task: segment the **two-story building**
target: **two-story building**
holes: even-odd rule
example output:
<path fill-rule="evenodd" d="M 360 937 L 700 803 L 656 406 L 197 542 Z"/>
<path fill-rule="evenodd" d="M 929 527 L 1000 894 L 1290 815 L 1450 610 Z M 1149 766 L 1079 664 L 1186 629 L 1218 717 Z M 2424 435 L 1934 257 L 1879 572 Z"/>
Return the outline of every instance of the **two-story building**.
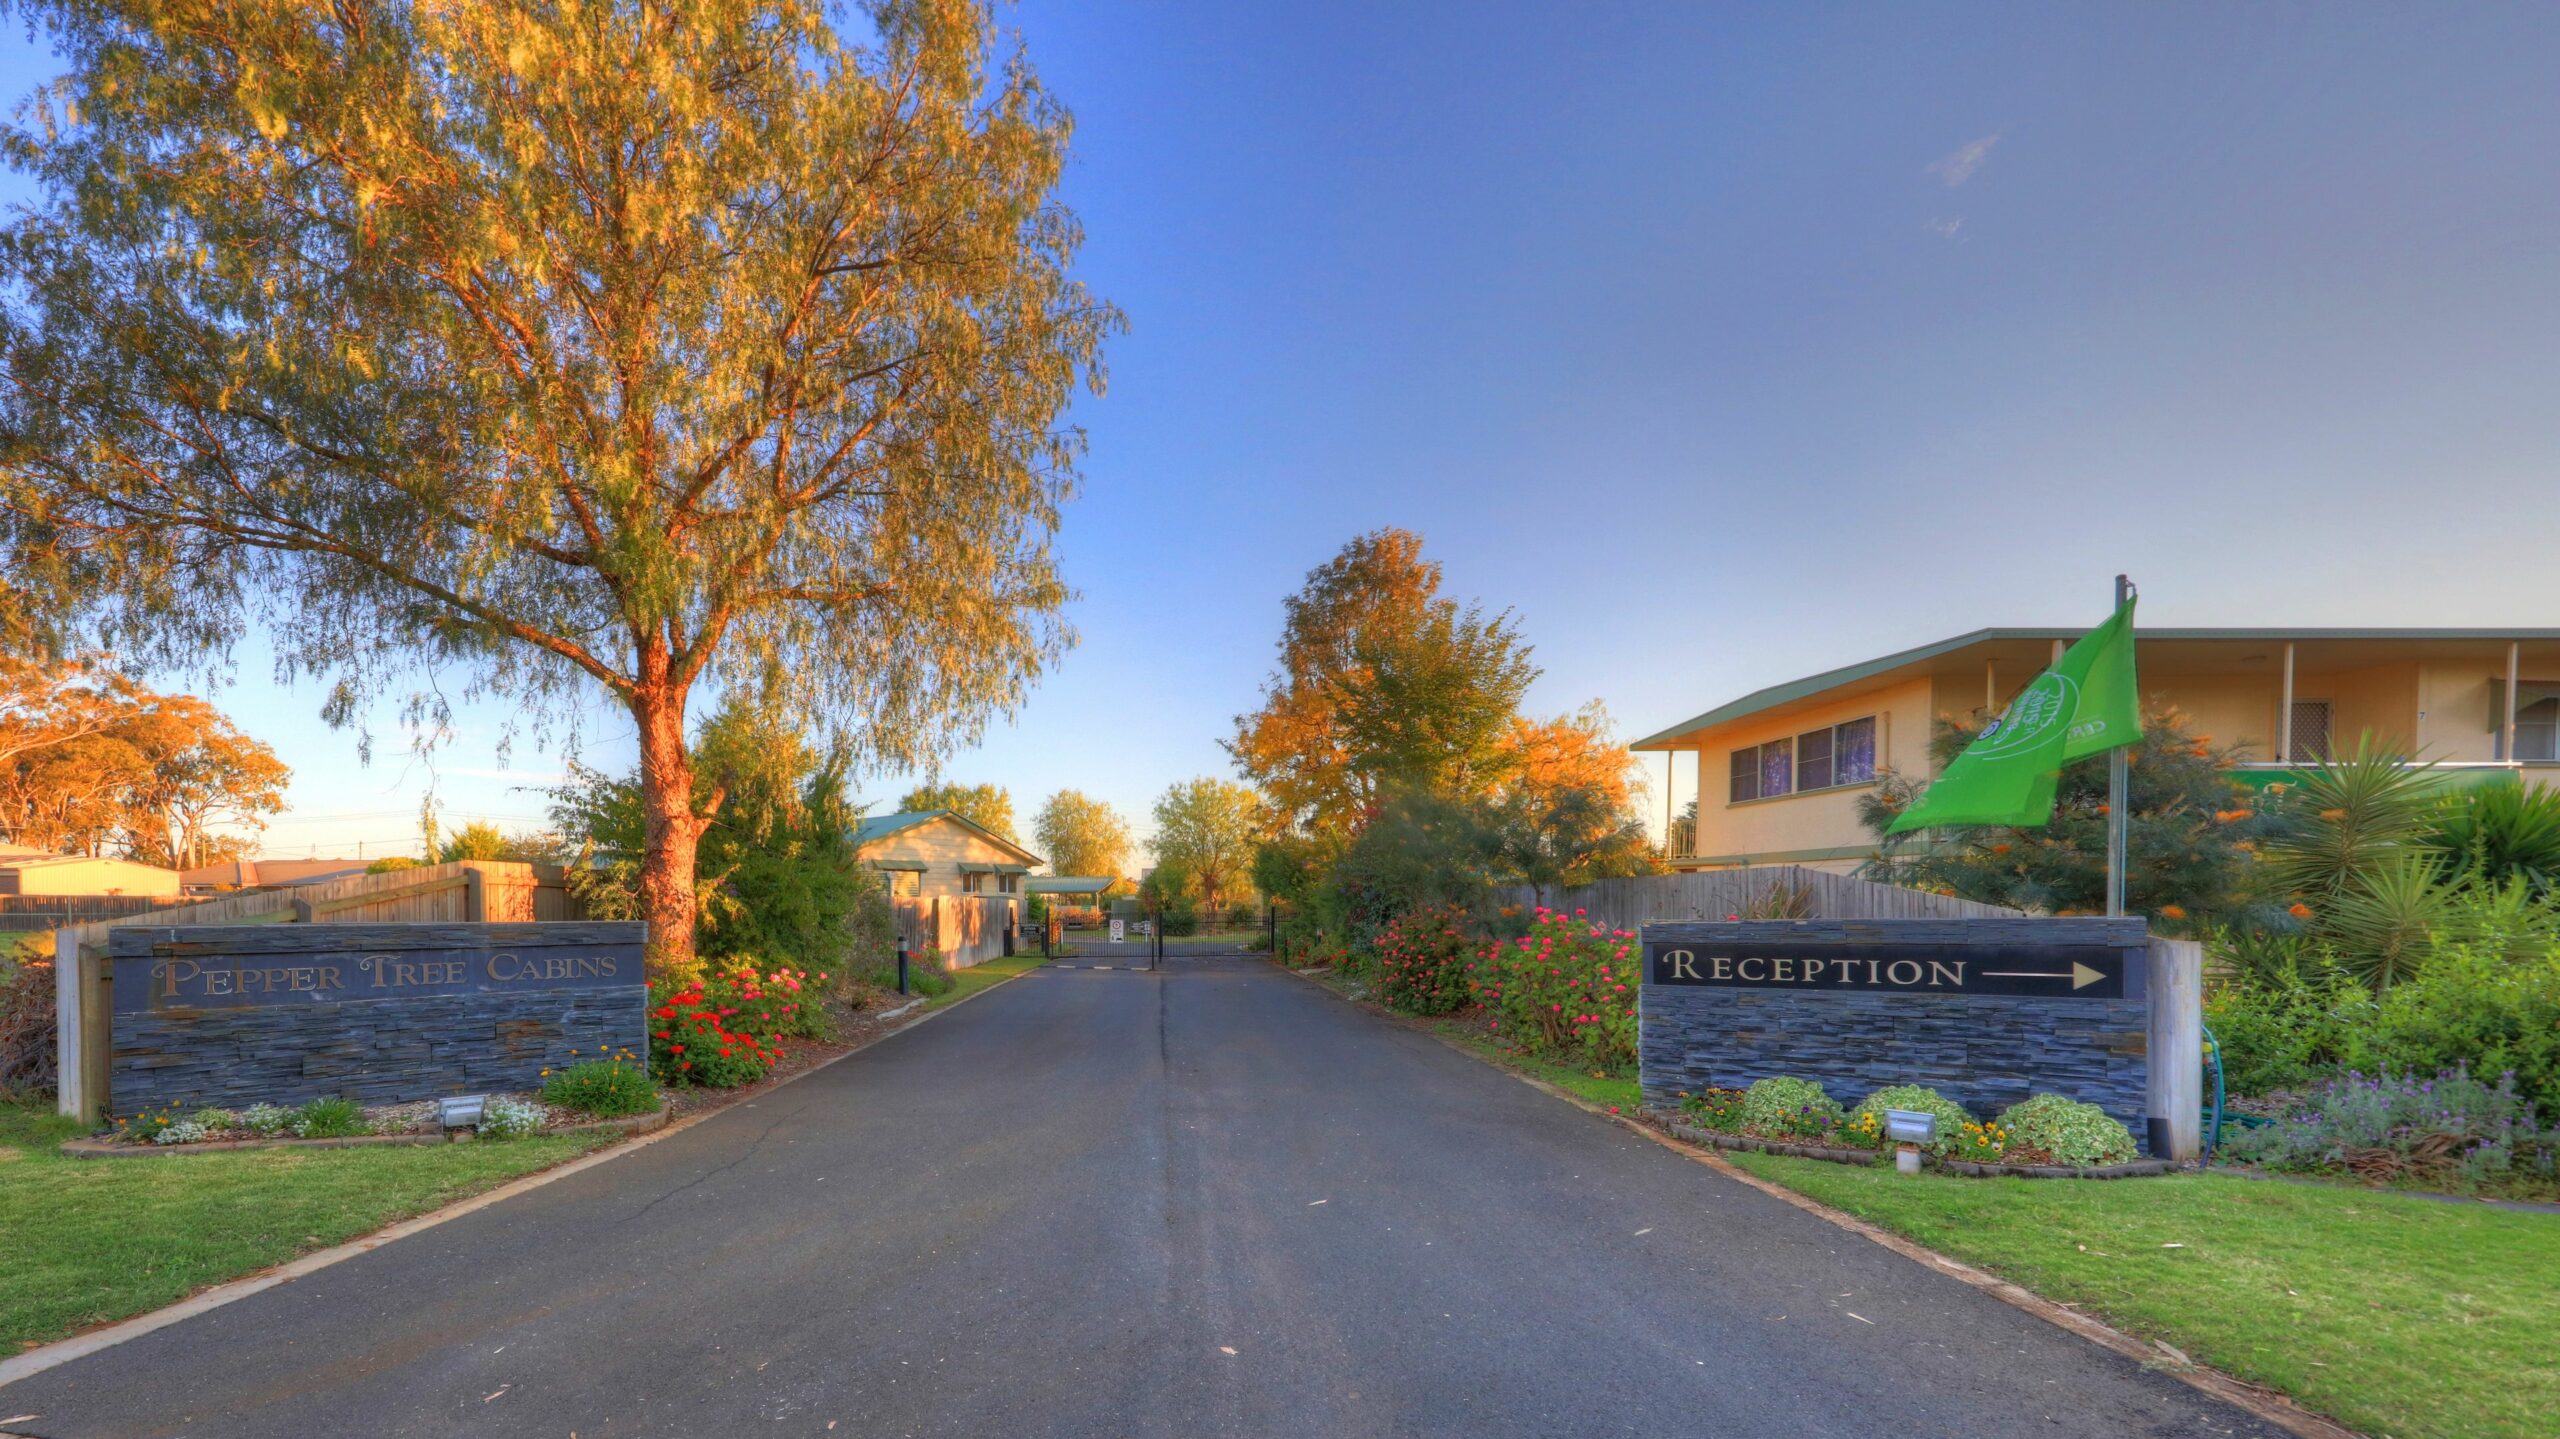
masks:
<path fill-rule="evenodd" d="M 1018 895 L 1028 871 L 1045 863 L 1041 856 L 949 809 L 906 812 L 863 819 L 856 827 L 854 839 L 859 862 L 881 873 L 895 897 L 977 896 Z"/>
<path fill-rule="evenodd" d="M 2560 784 L 2560 629 L 2167 629 L 2139 631 L 2136 664 L 2147 704 L 2180 709 L 2198 734 L 2243 749 L 2248 777 L 2277 779 L 2297 764 L 2351 749 L 2367 733 L 2451 770 L 2511 772 L 2534 784 Z M 1848 870 L 1875 852 L 1874 840 L 1856 816 L 1857 800 L 1887 772 L 1929 775 L 1932 728 L 1940 718 L 1974 722 L 1995 714 L 2085 630 L 1986 629 L 1755 691 L 1636 742 L 1631 748 L 1670 755 L 1675 781 L 1684 752 L 1696 770 L 1698 803 L 1694 837 L 1670 858 L 1675 869 L 1709 869 L 1775 862 Z"/>

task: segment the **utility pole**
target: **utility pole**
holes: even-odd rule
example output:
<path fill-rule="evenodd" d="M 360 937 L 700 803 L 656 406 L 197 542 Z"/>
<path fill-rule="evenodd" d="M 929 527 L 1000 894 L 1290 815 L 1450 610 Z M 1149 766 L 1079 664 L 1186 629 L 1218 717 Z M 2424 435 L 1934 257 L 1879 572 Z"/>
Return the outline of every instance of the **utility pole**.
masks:
<path fill-rule="evenodd" d="M 2109 786 L 2107 844 L 2106 912 L 2109 917 L 2124 916 L 2128 816 L 2127 801 L 2129 757 L 2127 745 L 2118 745 L 2109 751 Z M 2134 591 L 2127 575 L 2119 574 L 2115 582 L 2115 603 L 2119 611 Z"/>

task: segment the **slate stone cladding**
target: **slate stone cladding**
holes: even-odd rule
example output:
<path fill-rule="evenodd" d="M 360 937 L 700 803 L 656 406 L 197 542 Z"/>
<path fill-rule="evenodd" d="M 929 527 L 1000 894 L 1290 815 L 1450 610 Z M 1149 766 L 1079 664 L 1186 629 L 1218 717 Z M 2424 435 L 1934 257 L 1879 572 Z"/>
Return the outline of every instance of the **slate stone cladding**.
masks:
<path fill-rule="evenodd" d="M 119 1116 L 160 1108 L 299 1103 L 316 1097 L 349 1096 L 370 1105 L 540 1086 L 540 1071 L 620 1048 L 647 1055 L 646 990 L 636 986 L 613 990 L 521 990 L 285 1007 L 179 1010 L 116 1016 L 111 1065 L 110 1106 Z"/>
<path fill-rule="evenodd" d="M 2040 1091 L 2099 1105 L 2140 1138 L 2146 1133 L 2147 1004 L 2139 999 L 2083 1001 L 1912 995 L 1841 995 L 1649 985 L 1643 990 L 1640 1053 L 1644 1096 L 1649 1104 L 1675 1104 L 1677 1092 L 1746 1085 L 1781 1075 L 1816 1081 L 1845 1106 L 1888 1084 L 1915 1083 L 1933 1088 L 1981 1118 Z"/>
<path fill-rule="evenodd" d="M 1988 1117 L 2035 1092 L 2051 1092 L 2100 1106 L 2147 1144 L 2149 1003 L 2141 995 L 2116 1000 L 1750 989 L 1652 983 L 1650 974 L 1641 991 L 1640 1057 L 1643 1094 L 1648 1105 L 1673 1105 L 1679 1092 L 1715 1087 L 1740 1088 L 1765 1077 L 1790 1076 L 1815 1081 L 1842 1104 L 1853 1106 L 1876 1088 L 1904 1082 L 1932 1087 L 1978 1117 Z M 2096 927 L 2124 921 L 1874 921 L 1849 926 L 1814 920 L 1784 927 L 1787 932 L 1813 938 L 1942 941 L 1973 925 L 1982 938 L 2018 938 L 2020 923 L 2054 927 L 2037 933 L 2081 939 L 2076 923 L 2112 940 L 2120 936 Z M 1733 926 L 1647 925 L 1646 939 L 1689 938 L 1728 928 L 1762 938 L 1779 937 L 1777 922 Z"/>

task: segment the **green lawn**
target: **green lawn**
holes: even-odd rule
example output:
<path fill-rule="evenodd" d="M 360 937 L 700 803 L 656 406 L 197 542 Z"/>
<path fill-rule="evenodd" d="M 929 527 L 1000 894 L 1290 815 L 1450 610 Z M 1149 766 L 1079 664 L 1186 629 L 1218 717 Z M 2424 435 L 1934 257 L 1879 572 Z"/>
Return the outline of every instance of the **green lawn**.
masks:
<path fill-rule="evenodd" d="M 1040 955 L 1033 953 L 992 959 L 970 967 L 953 971 L 954 987 L 947 992 L 928 1001 L 928 1010 L 941 1008 L 1037 967 L 1045 962 Z"/>
<path fill-rule="evenodd" d="M 2127 1331 L 2174 1345 L 2199 1361 L 2286 1392 L 2362 1431 L 2399 1438 L 2549 1439 L 2560 1404 L 2560 1217 L 2334 1187 L 2285 1184 L 2209 1175 L 2108 1182 L 1959 1179 L 1730 1152 L 1731 1163 L 2053 1298 L 2076 1304 Z"/>
<path fill-rule="evenodd" d="M 38 1108 L 0 1105 L 0 1317 L 0 1354 L 163 1306 L 198 1290 L 355 1237 L 610 1143 L 616 1136 L 564 1136 L 439 1146 L 216 1153 L 143 1159 L 73 1160 L 54 1147 L 80 1129 Z"/>

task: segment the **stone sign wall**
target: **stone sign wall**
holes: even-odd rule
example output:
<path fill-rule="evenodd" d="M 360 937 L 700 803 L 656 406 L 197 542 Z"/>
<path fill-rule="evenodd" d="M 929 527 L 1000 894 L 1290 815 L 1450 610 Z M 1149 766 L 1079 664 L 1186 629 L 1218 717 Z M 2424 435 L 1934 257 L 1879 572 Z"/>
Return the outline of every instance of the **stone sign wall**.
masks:
<path fill-rule="evenodd" d="M 331 1095 L 377 1104 L 539 1086 L 541 1071 L 623 1048 L 646 1054 L 645 924 L 565 923 L 139 927 L 112 930 L 109 948 L 114 1005 L 108 1107 L 117 1115 L 173 1107 L 291 1104 Z"/>
<path fill-rule="evenodd" d="M 2162 1084 L 2151 1063 L 2155 1034 L 2175 1036 L 2194 1023 L 2184 1017 L 2195 979 L 2155 952 L 2142 919 L 2022 919 L 1757 921 L 1646 924 L 1640 1034 L 1642 1085 L 1648 1104 L 1671 1106 L 1679 1094 L 1785 1075 L 1816 1081 L 1846 1105 L 1889 1083 L 1925 1084 L 1978 1115 L 1991 1115 L 2035 1092 L 2051 1092 L 2101 1106 L 2150 1148 L 2193 1129 L 2195 1115 L 2177 1119 L 2169 1094 L 2192 1086 Z M 2193 1065 L 2200 1039 L 2167 1039 L 2180 1046 Z"/>

